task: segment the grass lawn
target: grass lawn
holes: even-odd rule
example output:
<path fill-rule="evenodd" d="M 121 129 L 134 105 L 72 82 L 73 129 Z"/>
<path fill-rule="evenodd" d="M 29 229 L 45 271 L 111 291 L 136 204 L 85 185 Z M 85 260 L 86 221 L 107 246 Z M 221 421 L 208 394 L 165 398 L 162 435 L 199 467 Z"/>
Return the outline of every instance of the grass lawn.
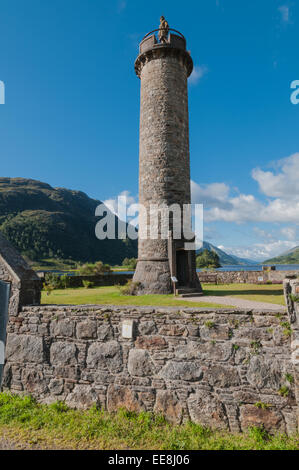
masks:
<path fill-rule="evenodd" d="M 72 304 L 76 305 L 85 304 L 99 304 L 128 305 L 151 306 L 177 306 L 209 308 L 224 308 L 223 305 L 200 302 L 190 302 L 176 298 L 172 295 L 156 295 L 128 296 L 122 295 L 116 286 L 95 287 L 90 289 L 82 288 L 77 288 L 59 289 L 52 291 L 50 295 L 43 291 L 42 294 L 42 304 Z"/>
<path fill-rule="evenodd" d="M 228 308 L 230 307 L 219 304 L 204 302 L 190 302 L 177 297 L 176 298 L 172 295 L 156 295 L 128 296 L 122 295 L 116 286 L 95 287 L 90 289 L 82 288 L 78 288 L 58 289 L 53 291 L 48 296 L 46 292 L 42 292 L 42 304 L 72 304 L 76 305 L 85 304 L 101 304 L 153 306 L 177 306 L 211 308 Z M 203 284 L 204 295 L 221 296 L 228 296 L 243 299 L 270 303 L 285 306 L 282 285 L 233 284 L 221 285 Z"/>
<path fill-rule="evenodd" d="M 200 425 L 189 422 L 182 425 L 174 425 L 167 423 L 162 416 L 144 412 L 137 414 L 133 412 L 122 410 L 114 414 L 109 414 L 94 407 L 89 410 L 83 411 L 69 409 L 64 403 L 58 402 L 51 405 L 39 405 L 30 397 L 21 397 L 7 393 L 0 393 L 0 445 L 2 438 L 24 448 L 49 449 L 72 449 L 149 450 L 299 450 L 299 435 L 289 437 L 283 434 L 271 436 L 261 428 L 252 428 L 244 434 L 235 434 L 228 432 L 213 431 Z"/>
<path fill-rule="evenodd" d="M 267 302 L 271 303 L 285 306 L 285 303 L 283 293 L 283 286 L 280 284 L 258 285 L 260 284 L 221 284 L 217 285 L 211 284 L 203 284 L 204 293 L 205 295 L 222 296 L 229 296 L 247 300 L 250 300 L 262 302 Z"/>

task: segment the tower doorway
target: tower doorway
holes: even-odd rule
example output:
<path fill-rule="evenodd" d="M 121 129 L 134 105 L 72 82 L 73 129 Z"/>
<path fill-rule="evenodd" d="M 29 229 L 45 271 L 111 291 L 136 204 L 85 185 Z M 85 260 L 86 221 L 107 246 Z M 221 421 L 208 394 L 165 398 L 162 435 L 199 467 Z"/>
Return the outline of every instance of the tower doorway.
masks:
<path fill-rule="evenodd" d="M 176 253 L 176 272 L 179 286 L 187 286 L 189 283 L 189 271 L 188 256 L 188 252 L 185 250 L 178 250 Z"/>

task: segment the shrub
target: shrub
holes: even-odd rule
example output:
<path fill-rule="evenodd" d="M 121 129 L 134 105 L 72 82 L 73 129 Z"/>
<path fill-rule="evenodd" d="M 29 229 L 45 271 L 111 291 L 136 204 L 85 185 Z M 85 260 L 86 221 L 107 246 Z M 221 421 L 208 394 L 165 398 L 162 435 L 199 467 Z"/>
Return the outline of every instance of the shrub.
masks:
<path fill-rule="evenodd" d="M 283 397 L 287 397 L 289 394 L 289 387 L 288 387 L 285 385 L 284 385 L 278 390 L 278 394 Z"/>
<path fill-rule="evenodd" d="M 131 280 L 129 280 L 124 286 L 120 287 L 120 291 L 122 295 L 137 295 L 139 288 L 141 284 L 140 282 L 134 282 Z"/>
<path fill-rule="evenodd" d="M 133 269 L 132 270 L 136 268 L 137 263 L 137 259 L 135 258 L 125 258 L 122 263 L 122 267 L 123 266 Z"/>
<path fill-rule="evenodd" d="M 71 285 L 70 276 L 66 274 L 65 274 L 60 277 L 60 281 L 61 285 L 65 288 L 71 287 Z"/>
<path fill-rule="evenodd" d="M 109 264 L 105 264 L 101 261 L 99 261 L 93 264 L 91 263 L 86 263 L 81 266 L 78 267 L 78 274 L 81 275 L 91 275 L 91 276 L 103 274 L 107 272 L 111 272 L 111 268 Z"/>
<path fill-rule="evenodd" d="M 65 286 L 62 281 L 61 278 L 62 276 L 58 274 L 54 273 L 46 273 L 45 276 L 45 285 L 50 287 L 52 290 L 57 289 L 65 288 Z"/>
<path fill-rule="evenodd" d="M 90 288 L 94 287 L 94 283 L 92 281 L 86 280 L 82 280 L 83 286 L 86 288 Z"/>

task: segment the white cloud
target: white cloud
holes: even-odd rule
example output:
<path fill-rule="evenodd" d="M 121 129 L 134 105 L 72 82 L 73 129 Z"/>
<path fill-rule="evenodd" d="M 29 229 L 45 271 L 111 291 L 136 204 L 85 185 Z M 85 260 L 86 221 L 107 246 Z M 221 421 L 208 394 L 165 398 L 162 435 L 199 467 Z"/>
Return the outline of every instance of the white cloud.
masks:
<path fill-rule="evenodd" d="M 200 203 L 204 203 L 205 206 L 210 208 L 220 206 L 228 209 L 229 205 L 227 202 L 230 190 L 229 186 L 224 183 L 213 183 L 204 185 L 200 185 L 195 182 L 191 179 L 191 197 L 193 202 Z"/>
<path fill-rule="evenodd" d="M 279 170 L 276 174 L 272 171 L 264 171 L 258 168 L 252 171 L 252 177 L 258 182 L 261 192 L 270 198 L 265 202 L 257 198 L 251 194 L 242 194 L 233 195 L 228 185 L 224 183 L 214 183 L 207 185 L 202 185 L 192 182 L 192 202 L 204 204 L 206 221 L 222 221 L 239 223 L 248 222 L 260 222 L 299 223 L 299 152 L 285 159 L 278 161 L 276 166 Z"/>
<path fill-rule="evenodd" d="M 123 12 L 121 11 L 124 11 L 127 6 L 127 1 L 125 0 L 118 0 L 117 7 L 117 13 L 119 14 Z"/>
<path fill-rule="evenodd" d="M 239 257 L 262 261 L 282 254 L 283 252 L 288 250 L 296 246 L 296 242 L 294 242 L 283 240 L 275 240 L 277 241 L 262 243 L 256 243 L 250 246 L 239 246 L 237 247 L 221 246 L 221 249 L 228 253 Z"/>
<path fill-rule="evenodd" d="M 204 65 L 200 66 L 194 66 L 193 72 L 192 73 L 189 79 L 189 83 L 193 85 L 197 84 L 204 75 L 208 72 L 208 68 Z"/>
<path fill-rule="evenodd" d="M 285 227 L 280 230 L 283 236 L 284 235 L 288 240 L 293 241 L 296 239 L 296 229 L 294 228 L 289 227 Z"/>
<path fill-rule="evenodd" d="M 238 193 L 236 188 L 232 188 L 224 182 L 216 182 L 208 184 L 201 184 L 191 181 L 191 191 L 192 203 L 204 204 L 205 239 L 217 238 L 221 242 L 221 235 L 213 233 L 209 229 L 210 222 L 251 223 L 278 223 L 275 236 L 261 227 L 251 227 L 260 242 L 254 243 L 249 246 L 225 247 L 220 248 L 237 256 L 242 257 L 261 260 L 273 257 L 299 244 L 297 237 L 296 228 L 299 223 L 299 153 L 295 153 L 289 157 L 273 163 L 274 170 L 265 171 L 259 168 L 254 169 L 251 174 L 253 178 L 258 184 L 260 190 L 264 196 L 259 198 L 251 194 Z M 124 209 L 123 205 L 118 208 L 118 196 L 107 200 L 103 202 L 111 211 L 119 215 Z M 138 208 L 138 199 L 131 195 L 129 191 L 124 191 L 119 196 L 126 196 L 127 204 Z M 289 224 L 283 228 L 282 224 Z"/>
<path fill-rule="evenodd" d="M 271 171 L 264 171 L 258 168 L 254 169 L 252 172 L 252 176 L 258 183 L 261 191 L 267 196 L 274 197 L 278 197 L 286 199 L 299 199 L 299 187 L 298 183 L 299 175 L 299 153 L 296 153 L 288 157 L 278 161 L 276 166 L 280 169 L 280 172 L 276 174 Z"/>
<path fill-rule="evenodd" d="M 290 17 L 290 10 L 289 6 L 285 5 L 283 5 L 279 7 L 278 10 L 279 11 L 281 15 L 281 19 L 283 23 L 289 23 Z"/>
<path fill-rule="evenodd" d="M 122 216 L 126 213 L 126 209 L 130 206 L 137 211 L 138 203 L 135 197 L 131 195 L 129 191 L 126 190 L 121 192 L 118 196 L 106 200 L 102 202 L 112 213 L 116 215 L 122 220 L 126 220 L 124 216 Z"/>
<path fill-rule="evenodd" d="M 253 230 L 256 234 L 257 235 L 263 239 L 268 240 L 273 240 L 274 238 L 272 234 L 273 233 L 271 233 L 259 228 L 260 227 L 254 227 Z"/>

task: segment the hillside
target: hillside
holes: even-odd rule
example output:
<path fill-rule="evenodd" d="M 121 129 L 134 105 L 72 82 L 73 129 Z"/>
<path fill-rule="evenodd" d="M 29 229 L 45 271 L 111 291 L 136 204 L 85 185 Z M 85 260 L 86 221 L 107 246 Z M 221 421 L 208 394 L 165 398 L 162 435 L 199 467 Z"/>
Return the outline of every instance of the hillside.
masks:
<path fill-rule="evenodd" d="M 111 264 L 121 264 L 123 259 L 137 257 L 137 241 L 127 240 L 98 240 L 95 235 L 95 227 L 99 218 L 94 216 L 95 209 L 101 202 L 97 200 L 90 198 L 83 192 L 61 188 L 54 188 L 47 184 L 39 181 L 21 178 L 2 178 L 0 180 L 0 230 L 7 239 L 24 255 L 34 261 L 56 258 L 64 260 L 86 261 L 93 262 L 99 260 Z M 245 260 L 226 253 L 208 242 L 204 242 L 203 247 L 216 252 L 220 258 L 221 265 L 248 265 L 252 264 L 249 260 Z"/>
<path fill-rule="evenodd" d="M 205 249 L 216 252 L 219 257 L 221 266 L 230 265 L 234 265 L 247 266 L 255 264 L 255 262 L 250 260 L 240 258 L 233 255 L 230 255 L 225 252 L 217 247 L 216 247 L 210 243 L 204 241 L 201 249 L 196 252 L 199 253 Z"/>
<path fill-rule="evenodd" d="M 271 264 L 299 264 L 299 246 L 297 246 L 285 252 L 281 255 L 264 261 L 264 263 Z"/>
<path fill-rule="evenodd" d="M 77 261 L 94 261 L 101 260 L 106 263 L 119 264 L 126 257 L 132 258 L 137 256 L 137 242 L 129 240 L 98 240 L 95 235 L 95 227 L 99 218 L 94 216 L 96 207 L 102 202 L 90 198 L 82 192 L 60 188 L 54 188 L 45 183 L 30 179 L 16 178 L 2 178 L 0 180 L 0 230 L 7 239 L 24 255 L 33 260 L 38 260 L 49 258 L 71 259 Z"/>

